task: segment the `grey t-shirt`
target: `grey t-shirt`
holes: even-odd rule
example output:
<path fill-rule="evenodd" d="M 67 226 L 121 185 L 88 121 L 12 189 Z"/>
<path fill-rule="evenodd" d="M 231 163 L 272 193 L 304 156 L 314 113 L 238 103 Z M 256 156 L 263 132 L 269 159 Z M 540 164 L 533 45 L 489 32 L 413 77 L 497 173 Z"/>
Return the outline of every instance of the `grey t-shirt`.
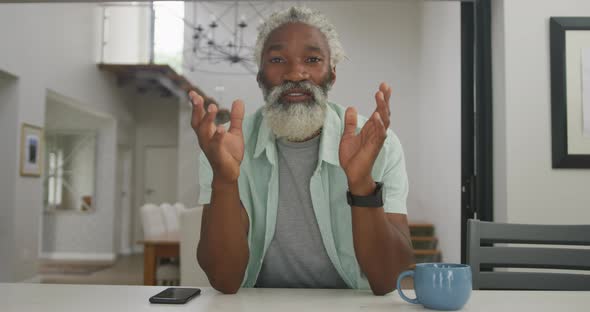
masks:
<path fill-rule="evenodd" d="M 320 135 L 308 141 L 299 144 L 278 139 L 277 144 L 279 164 L 279 196 L 276 226 L 274 236 L 263 261 L 262 267 L 257 280 L 256 287 L 290 288 L 348 288 L 334 267 L 325 249 L 313 208 L 310 192 L 310 180 L 317 165 Z"/>

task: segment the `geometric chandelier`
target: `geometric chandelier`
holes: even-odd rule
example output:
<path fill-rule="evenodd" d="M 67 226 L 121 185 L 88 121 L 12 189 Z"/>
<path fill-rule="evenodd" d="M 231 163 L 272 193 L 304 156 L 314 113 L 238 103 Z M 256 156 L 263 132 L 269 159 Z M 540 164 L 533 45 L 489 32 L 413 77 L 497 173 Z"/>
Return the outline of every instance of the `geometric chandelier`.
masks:
<path fill-rule="evenodd" d="M 186 44 L 184 58 L 185 68 L 191 71 L 205 71 L 219 73 L 236 73 L 241 72 L 249 75 L 257 73 L 257 66 L 253 57 L 254 43 L 257 34 L 255 29 L 264 19 L 266 14 L 273 11 L 273 5 L 277 1 L 255 2 L 236 1 L 232 3 L 222 2 L 194 2 L 193 20 L 185 31 L 192 36 L 191 40 L 192 44 Z"/>

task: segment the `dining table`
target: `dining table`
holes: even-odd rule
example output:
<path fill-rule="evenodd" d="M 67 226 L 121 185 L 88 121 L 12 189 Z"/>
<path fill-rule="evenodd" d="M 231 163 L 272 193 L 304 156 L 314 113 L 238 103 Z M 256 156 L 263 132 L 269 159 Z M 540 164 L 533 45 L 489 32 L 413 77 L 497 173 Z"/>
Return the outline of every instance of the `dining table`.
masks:
<path fill-rule="evenodd" d="M 409 304 L 402 300 L 396 291 L 384 296 L 375 296 L 370 291 L 362 290 L 242 288 L 234 295 L 223 294 L 210 287 L 201 287 L 201 294 L 184 304 L 151 304 L 149 298 L 165 289 L 165 286 L 80 285 L 16 283 L 0 283 L 0 312 L 45 312 L 78 311 L 92 312 L 137 311 L 185 311 L 198 312 L 205 311 L 228 312 L 265 312 L 336 311 L 340 312 L 357 311 L 387 311 L 391 312 L 420 311 L 430 311 L 419 305 Z M 470 299 L 461 311 L 520 312 L 590 311 L 590 291 L 505 291 L 473 290 Z M 413 296 L 413 290 L 403 290 L 406 295 Z"/>
<path fill-rule="evenodd" d="M 179 258 L 180 254 L 180 236 L 177 234 L 164 234 L 162 235 L 148 238 L 138 241 L 138 243 L 143 245 L 144 263 L 144 285 L 157 285 L 156 273 L 159 258 Z"/>

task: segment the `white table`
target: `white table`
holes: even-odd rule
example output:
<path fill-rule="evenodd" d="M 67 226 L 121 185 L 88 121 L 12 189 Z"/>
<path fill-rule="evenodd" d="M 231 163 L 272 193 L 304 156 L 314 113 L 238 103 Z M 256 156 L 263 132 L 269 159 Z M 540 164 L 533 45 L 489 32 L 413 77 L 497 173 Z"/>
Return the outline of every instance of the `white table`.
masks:
<path fill-rule="evenodd" d="M 393 311 L 397 312 L 426 310 L 421 306 L 405 303 L 396 292 L 382 297 L 373 296 L 370 292 L 349 290 L 281 289 L 242 289 L 235 295 L 223 295 L 210 288 L 202 288 L 202 294 L 183 305 L 150 304 L 147 299 L 167 287 L 152 286 L 121 286 L 75 285 L 21 284 L 0 284 L 0 312 L 30 312 L 93 311 L 102 312 L 125 311 L 185 311 L 198 312 L 203 311 L 230 312 L 248 311 L 259 312 L 270 311 L 274 312 L 327 311 Z M 590 292 L 560 292 L 498 291 L 474 291 L 463 311 L 497 311 L 501 312 L 516 311 L 553 312 L 590 311 Z"/>

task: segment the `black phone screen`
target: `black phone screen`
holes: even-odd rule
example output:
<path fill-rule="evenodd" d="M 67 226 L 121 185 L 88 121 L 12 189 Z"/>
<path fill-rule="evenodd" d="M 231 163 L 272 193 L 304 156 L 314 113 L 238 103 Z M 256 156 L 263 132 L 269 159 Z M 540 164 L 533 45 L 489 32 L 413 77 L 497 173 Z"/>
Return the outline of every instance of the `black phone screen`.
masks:
<path fill-rule="evenodd" d="M 182 304 L 187 302 L 187 301 L 200 294 L 201 290 L 198 288 L 168 288 L 163 291 L 151 297 L 149 300 L 152 303 L 163 303 Z"/>

